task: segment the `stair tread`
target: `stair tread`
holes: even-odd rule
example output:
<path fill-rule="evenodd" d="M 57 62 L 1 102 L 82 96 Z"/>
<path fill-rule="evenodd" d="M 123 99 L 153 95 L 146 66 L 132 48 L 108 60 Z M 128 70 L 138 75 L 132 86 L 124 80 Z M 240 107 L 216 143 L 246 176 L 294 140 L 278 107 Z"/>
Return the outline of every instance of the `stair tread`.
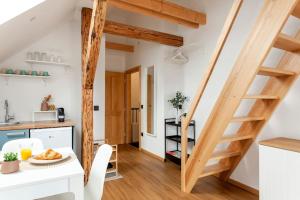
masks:
<path fill-rule="evenodd" d="M 211 157 L 211 160 L 221 160 L 221 159 L 233 157 L 241 155 L 241 152 L 239 151 L 235 151 L 224 149 L 226 150 L 219 150 L 214 152 Z"/>
<path fill-rule="evenodd" d="M 270 100 L 276 100 L 281 98 L 279 96 L 269 95 L 247 95 L 242 98 L 244 99 L 255 99 Z"/>
<path fill-rule="evenodd" d="M 300 2 L 299 2 L 292 13 L 292 15 L 298 18 L 300 18 Z"/>
<path fill-rule="evenodd" d="M 245 117 L 235 117 L 230 121 L 233 122 L 240 122 L 255 121 L 261 121 L 266 119 L 263 117 L 251 117 L 247 116 Z"/>
<path fill-rule="evenodd" d="M 282 33 L 281 32 L 275 42 L 274 47 L 284 50 L 292 52 L 295 52 L 300 50 L 300 41 L 292 37 Z"/>
<path fill-rule="evenodd" d="M 274 68 L 264 67 L 260 67 L 259 70 L 258 75 L 271 76 L 279 77 L 282 76 L 291 76 L 297 74 L 295 73 L 290 71 Z"/>
<path fill-rule="evenodd" d="M 223 136 L 221 140 L 220 139 L 220 143 L 231 142 L 243 140 L 251 139 L 254 137 L 251 135 L 243 135 L 231 134 L 233 135 L 229 135 Z"/>
<path fill-rule="evenodd" d="M 210 165 L 206 167 L 205 168 L 203 172 L 200 176 L 199 178 L 200 178 L 216 174 L 226 171 L 228 171 L 230 168 L 230 166 L 225 166 L 218 163 L 219 164 Z"/>

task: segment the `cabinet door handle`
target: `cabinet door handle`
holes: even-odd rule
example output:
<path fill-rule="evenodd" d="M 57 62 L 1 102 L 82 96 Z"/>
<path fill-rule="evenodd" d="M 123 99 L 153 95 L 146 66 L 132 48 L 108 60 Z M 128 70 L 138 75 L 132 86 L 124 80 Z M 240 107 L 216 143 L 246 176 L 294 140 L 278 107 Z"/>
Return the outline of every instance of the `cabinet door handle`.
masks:
<path fill-rule="evenodd" d="M 23 136 L 25 136 L 25 132 L 20 132 L 22 133 L 18 132 L 20 133 L 7 133 L 6 136 L 9 137 Z"/>

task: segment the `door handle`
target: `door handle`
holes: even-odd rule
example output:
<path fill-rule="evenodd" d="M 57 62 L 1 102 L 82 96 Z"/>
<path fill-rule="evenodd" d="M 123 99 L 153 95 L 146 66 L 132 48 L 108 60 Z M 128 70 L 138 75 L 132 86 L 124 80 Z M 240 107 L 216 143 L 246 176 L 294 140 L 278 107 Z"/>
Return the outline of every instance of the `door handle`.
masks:
<path fill-rule="evenodd" d="M 14 132 L 10 133 L 7 133 L 6 136 L 9 137 L 23 136 L 25 136 L 25 132 L 17 133 L 12 133 Z"/>

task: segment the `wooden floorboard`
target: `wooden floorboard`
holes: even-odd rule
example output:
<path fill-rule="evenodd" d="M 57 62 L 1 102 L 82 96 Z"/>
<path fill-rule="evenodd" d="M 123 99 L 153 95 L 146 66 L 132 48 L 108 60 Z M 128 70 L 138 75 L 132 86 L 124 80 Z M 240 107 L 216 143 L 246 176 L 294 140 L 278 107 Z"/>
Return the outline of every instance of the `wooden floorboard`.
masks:
<path fill-rule="evenodd" d="M 258 196 L 252 194 L 234 186 L 233 185 L 221 182 L 216 177 L 207 177 L 198 182 L 194 188 L 191 194 L 182 193 L 180 189 L 180 168 L 176 165 L 170 162 L 162 162 L 142 152 L 140 152 L 135 148 L 128 145 L 123 145 L 119 147 L 119 172 L 124 178 L 107 182 L 105 182 L 103 200 L 164 200 L 168 199 L 173 200 L 233 200 L 258 200 Z"/>

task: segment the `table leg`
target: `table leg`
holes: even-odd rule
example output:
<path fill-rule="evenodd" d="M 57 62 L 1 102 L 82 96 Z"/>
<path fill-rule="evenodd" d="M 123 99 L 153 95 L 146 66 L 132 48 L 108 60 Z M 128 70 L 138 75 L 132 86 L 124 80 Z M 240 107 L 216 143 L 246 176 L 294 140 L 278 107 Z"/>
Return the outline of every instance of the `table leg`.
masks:
<path fill-rule="evenodd" d="M 75 200 L 83 200 L 84 198 L 84 180 L 83 176 L 76 176 L 78 177 L 73 177 L 69 179 L 69 191 L 73 193 L 75 197 Z"/>

